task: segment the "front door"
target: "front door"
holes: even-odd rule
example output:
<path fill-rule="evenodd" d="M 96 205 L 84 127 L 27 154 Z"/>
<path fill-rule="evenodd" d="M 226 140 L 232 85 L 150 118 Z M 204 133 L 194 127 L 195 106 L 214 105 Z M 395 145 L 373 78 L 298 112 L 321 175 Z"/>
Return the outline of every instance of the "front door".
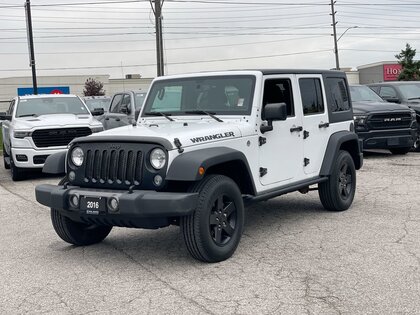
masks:
<path fill-rule="evenodd" d="M 262 134 L 262 141 L 266 143 L 260 146 L 260 181 L 262 185 L 267 186 L 273 184 L 286 183 L 291 180 L 296 180 L 302 169 L 303 143 L 301 130 L 302 126 L 302 121 L 301 110 L 296 107 L 295 96 L 298 91 L 296 84 L 293 84 L 294 76 L 270 76 L 265 79 L 264 86 L 264 92 L 262 101 L 263 107 L 267 104 L 274 103 L 286 103 L 287 107 L 288 116 L 285 121 L 273 121 L 273 130 Z"/>
<path fill-rule="evenodd" d="M 299 102 L 301 105 L 303 112 L 303 147 L 304 154 L 303 158 L 304 172 L 307 175 L 317 175 L 321 167 L 326 149 L 330 133 L 329 130 L 329 123 L 325 90 L 321 75 L 301 75 L 297 76 L 300 93 Z"/>

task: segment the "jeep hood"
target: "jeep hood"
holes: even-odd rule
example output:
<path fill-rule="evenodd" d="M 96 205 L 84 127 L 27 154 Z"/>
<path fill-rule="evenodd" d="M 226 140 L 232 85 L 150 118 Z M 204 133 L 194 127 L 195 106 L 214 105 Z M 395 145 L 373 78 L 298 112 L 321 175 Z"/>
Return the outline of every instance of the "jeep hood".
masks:
<path fill-rule="evenodd" d="M 102 142 L 106 141 L 115 142 L 126 142 L 137 141 L 154 142 L 164 144 L 166 148 L 171 149 L 175 148 L 174 140 L 177 138 L 183 147 L 226 140 L 241 137 L 242 133 L 237 123 L 226 122 L 212 122 L 203 120 L 198 122 L 176 122 L 164 122 L 160 121 L 155 123 L 145 123 L 134 126 L 130 125 L 112 129 L 96 134 L 75 140 L 75 142 L 93 142 L 97 141 Z"/>
<path fill-rule="evenodd" d="M 43 115 L 36 117 L 27 117 L 15 118 L 15 127 L 17 130 L 22 129 L 32 129 L 43 128 L 41 129 L 49 128 L 72 127 L 80 126 L 97 125 L 97 126 L 102 125 L 95 119 L 89 115 L 60 114 L 55 114 L 51 115 Z"/>
<path fill-rule="evenodd" d="M 393 103 L 383 102 L 374 102 L 364 101 L 360 101 L 358 102 L 353 102 L 353 110 L 354 114 L 367 114 L 377 112 L 390 112 L 409 111 L 409 109 L 406 105 L 402 105 Z"/>

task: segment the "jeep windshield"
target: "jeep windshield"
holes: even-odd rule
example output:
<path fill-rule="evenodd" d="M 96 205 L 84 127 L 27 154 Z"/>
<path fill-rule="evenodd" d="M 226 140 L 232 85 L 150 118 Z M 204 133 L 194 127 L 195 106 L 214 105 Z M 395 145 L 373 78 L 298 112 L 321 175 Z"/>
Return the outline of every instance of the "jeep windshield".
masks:
<path fill-rule="evenodd" d="M 252 107 L 252 100 L 254 93 L 255 77 L 248 75 L 234 75 L 230 76 L 223 76 L 201 77 L 162 80 L 154 83 L 146 100 L 142 117 L 150 116 L 155 112 L 165 113 L 172 116 L 185 116 L 194 114 L 207 115 L 206 112 L 215 115 L 250 115 Z"/>
<path fill-rule="evenodd" d="M 75 97 L 47 97 L 43 98 L 39 97 L 41 98 L 22 99 L 18 102 L 16 113 L 16 117 L 20 117 L 37 116 L 55 114 L 89 114 L 89 113 L 86 107 L 79 98 Z"/>
<path fill-rule="evenodd" d="M 351 99 L 355 102 L 360 102 L 364 101 L 369 102 L 386 102 L 372 90 L 369 87 L 365 86 L 350 86 Z"/>

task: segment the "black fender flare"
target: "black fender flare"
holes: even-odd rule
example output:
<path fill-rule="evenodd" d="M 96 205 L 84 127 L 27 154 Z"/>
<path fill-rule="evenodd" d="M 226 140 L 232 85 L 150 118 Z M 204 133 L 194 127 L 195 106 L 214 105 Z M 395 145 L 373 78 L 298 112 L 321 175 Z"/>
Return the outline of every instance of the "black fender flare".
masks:
<path fill-rule="evenodd" d="M 324 157 L 320 172 L 320 176 L 329 176 L 332 172 L 332 168 L 340 150 L 343 146 L 351 155 L 354 161 L 356 169 L 360 169 L 362 167 L 363 163 L 362 142 L 358 138 L 357 134 L 353 132 L 349 131 L 340 131 L 331 135 L 329 139 L 326 151 Z"/>
<path fill-rule="evenodd" d="M 65 167 L 67 151 L 62 151 L 64 152 L 59 152 L 48 156 L 44 164 L 43 169 L 42 168 L 43 173 L 56 174 L 61 174 L 65 173 Z"/>
<path fill-rule="evenodd" d="M 227 162 L 240 160 L 246 168 L 248 172 L 249 177 L 252 181 L 252 186 L 255 188 L 251 171 L 247 159 L 243 153 L 234 149 L 226 147 L 215 147 L 213 148 L 201 149 L 194 151 L 184 153 L 176 157 L 171 164 L 167 173 L 166 180 L 173 181 L 200 181 L 205 176 L 199 173 L 199 168 L 202 167 L 206 170 L 213 166 Z"/>

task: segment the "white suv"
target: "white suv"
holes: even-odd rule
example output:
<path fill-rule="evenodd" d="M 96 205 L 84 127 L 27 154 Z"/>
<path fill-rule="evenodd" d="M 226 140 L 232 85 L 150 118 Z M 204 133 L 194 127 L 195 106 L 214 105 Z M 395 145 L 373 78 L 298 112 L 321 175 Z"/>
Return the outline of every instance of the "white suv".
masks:
<path fill-rule="evenodd" d="M 42 168 L 46 159 L 49 155 L 67 150 L 67 146 L 74 138 L 89 135 L 103 130 L 102 124 L 96 120 L 78 96 L 72 95 L 29 95 L 13 99 L 7 112 L 0 113 L 0 119 L 4 120 L 2 124 L 3 140 L 3 155 L 5 168 L 11 170 L 13 180 L 23 179 L 24 169 L 35 168 Z"/>
<path fill-rule="evenodd" d="M 318 188 L 322 206 L 331 211 L 343 211 L 351 206 L 356 190 L 356 172 L 363 164 L 361 144 L 354 130 L 353 114 L 346 76 L 344 72 L 315 70 L 274 70 L 232 71 L 163 77 L 155 79 L 148 93 L 137 124 L 108 130 L 96 135 L 75 139 L 67 152 L 49 156 L 43 171 L 51 173 L 68 173 L 58 186 L 45 184 L 36 187 L 36 201 L 51 208 L 52 224 L 59 237 L 71 244 L 82 246 L 101 242 L 115 226 L 155 229 L 171 225 L 179 225 L 188 251 L 199 261 L 216 262 L 229 258 L 237 248 L 244 226 L 244 206 L 250 203 L 269 199 L 294 191 L 305 193 Z"/>

